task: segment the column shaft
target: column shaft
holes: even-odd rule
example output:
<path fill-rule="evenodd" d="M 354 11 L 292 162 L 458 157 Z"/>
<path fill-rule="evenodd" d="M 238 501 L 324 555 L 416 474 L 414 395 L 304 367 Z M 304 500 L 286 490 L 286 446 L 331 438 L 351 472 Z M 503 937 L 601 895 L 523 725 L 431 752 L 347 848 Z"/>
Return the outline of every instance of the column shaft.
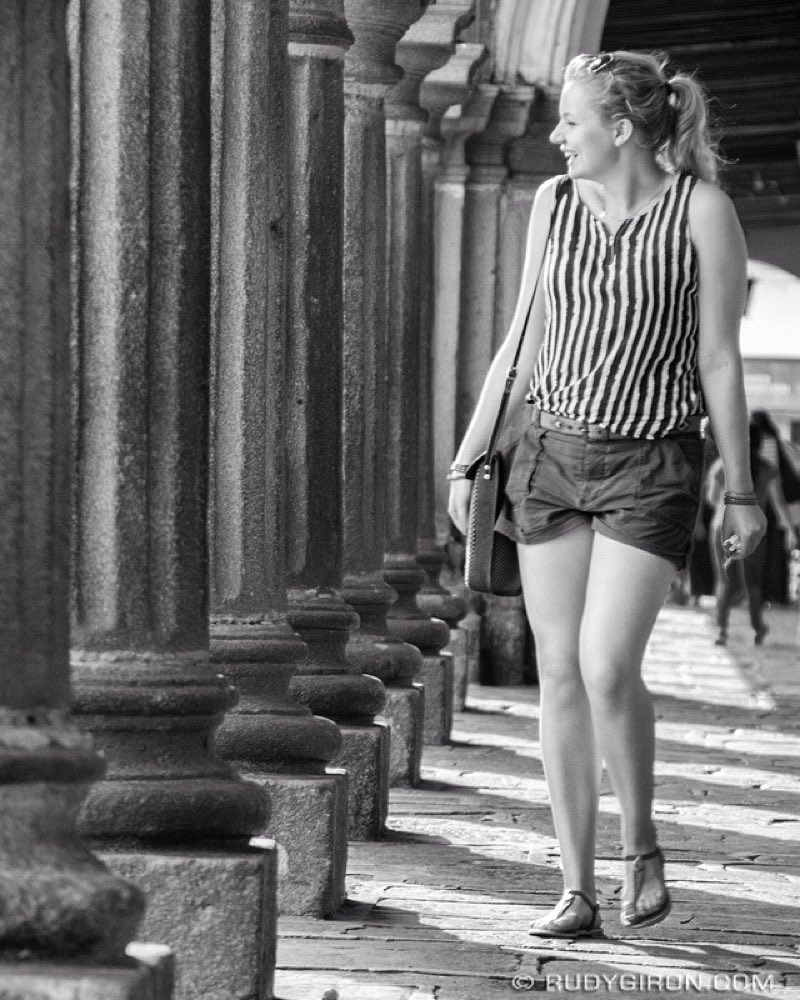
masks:
<path fill-rule="evenodd" d="M 417 560 L 419 432 L 419 332 L 420 310 L 419 219 L 421 208 L 421 149 L 422 115 L 391 104 L 387 125 L 388 255 L 388 360 L 389 451 L 386 482 L 387 509 L 385 571 L 387 582 L 399 593 L 399 600 L 387 616 L 391 634 L 416 645 L 423 654 L 423 682 L 425 689 L 424 743 L 447 743 L 452 716 L 452 659 L 442 651 L 450 636 L 446 623 L 429 617 L 416 605 L 416 596 L 427 577 Z"/>
<path fill-rule="evenodd" d="M 442 422 L 438 417 L 439 404 L 434 394 L 435 376 L 435 339 L 437 255 L 436 186 L 444 144 L 441 135 L 441 116 L 460 100 L 466 100 L 470 87 L 468 82 L 486 52 L 480 45 L 457 45 L 455 39 L 474 16 L 473 4 L 464 0 L 445 8 L 430 8 L 419 24 L 418 30 L 404 39 L 398 58 L 420 79 L 414 99 L 426 112 L 421 149 L 420 267 L 421 271 L 419 335 L 419 421 L 418 560 L 425 572 L 426 579 L 417 597 L 417 604 L 425 613 L 446 623 L 449 630 L 448 650 L 452 664 L 452 708 L 464 709 L 468 674 L 466 633 L 457 626 L 467 613 L 466 600 L 443 587 L 439 577 L 450 553 L 451 568 L 455 568 L 454 554 L 458 549 L 445 545 L 451 540 L 448 529 L 437 536 L 436 504 L 438 496 L 435 448 Z M 465 80 L 464 68 L 469 69 Z"/>
<path fill-rule="evenodd" d="M 289 692 L 313 711 L 340 724 L 343 743 L 335 762 L 346 765 L 350 775 L 349 828 L 350 837 L 378 836 L 385 820 L 387 784 L 382 762 L 389 759 L 382 745 L 388 738 L 388 729 L 373 720 L 386 701 L 383 684 L 347 660 L 344 651 L 359 617 L 342 598 L 343 562 L 343 524 L 342 447 L 344 116 L 343 59 L 353 37 L 345 23 L 342 0 L 320 5 L 291 0 L 289 30 L 290 220 L 289 224 L 288 373 L 291 400 L 287 410 L 288 553 L 289 621 L 309 646 L 309 659 L 298 667 Z"/>
<path fill-rule="evenodd" d="M 215 749 L 269 791 L 272 810 L 266 831 L 284 851 L 278 890 L 280 912 L 330 916 L 344 900 L 346 859 L 346 777 L 325 770 L 342 742 L 337 726 L 288 697 L 289 682 L 308 653 L 306 646 L 286 622 L 285 567 L 286 478 L 284 454 L 287 396 L 285 385 L 287 173 L 286 100 L 288 0 L 215 0 L 212 10 L 212 334 L 210 523 L 212 660 L 237 687 L 240 698 L 216 732 Z"/>
<path fill-rule="evenodd" d="M 264 822 L 264 797 L 206 749 L 207 737 L 233 699 L 233 690 L 209 667 L 206 559 L 207 396 L 209 307 L 209 144 L 208 91 L 209 21 L 203 8 L 184 0 L 171 5 L 82 0 L 80 68 L 81 125 L 77 235 L 76 477 L 73 651 L 76 713 L 104 751 L 110 772 L 90 797 L 83 818 L 84 830 L 99 837 L 247 836 Z"/>
<path fill-rule="evenodd" d="M 146 931 L 179 951 L 177 996 L 219 997 L 221 979 L 254 992 L 273 975 L 264 960 L 274 935 L 274 851 L 247 847 L 251 835 L 263 832 L 269 811 L 266 795 L 209 750 L 213 731 L 235 699 L 235 689 L 209 665 L 207 531 L 210 228 L 210 5 L 186 0 L 130 4 L 122 0 L 72 0 L 77 29 L 74 101 L 81 113 L 76 146 L 75 330 L 76 354 L 74 423 L 76 476 L 74 539 L 73 651 L 76 714 L 81 726 L 92 733 L 108 764 L 108 775 L 91 790 L 81 817 L 81 829 L 106 848 L 108 863 L 148 887 Z M 199 918 L 211 892 L 221 928 L 238 928 L 208 939 Z"/>
<path fill-rule="evenodd" d="M 120 963 L 143 914 L 143 896 L 134 886 L 112 877 L 76 836 L 75 817 L 92 781 L 102 774 L 102 763 L 69 717 L 68 602 L 70 442 L 69 433 L 69 246 L 68 234 L 69 106 L 66 24 L 62 7 L 43 1 L 3 4 L 0 55 L 5 71 L 0 79 L 0 338 L 0 844 L 0 946 L 5 962 L 0 978 L 17 995 L 51 997 L 52 977 L 69 974 L 63 966 L 30 964 L 67 960 Z M 121 996 L 141 996 L 141 978 L 137 973 Z"/>
<path fill-rule="evenodd" d="M 387 455 L 386 356 L 386 168 L 384 95 L 400 74 L 394 63 L 394 44 L 418 12 L 418 0 L 394 0 L 389 4 L 372 0 L 346 0 L 345 11 L 355 39 L 345 59 L 345 154 L 343 290 L 344 294 L 343 479 L 344 493 L 344 595 L 361 619 L 347 649 L 347 658 L 365 673 L 378 677 L 387 687 L 384 713 L 390 725 L 389 781 L 397 783 L 418 784 L 422 745 L 423 693 L 415 679 L 423 663 L 418 649 L 389 635 L 385 612 L 398 596 L 383 580 L 385 505 L 384 481 Z"/>
<path fill-rule="evenodd" d="M 427 577 L 417 597 L 418 606 L 426 613 L 445 622 L 449 630 L 448 650 L 452 656 L 453 676 L 453 706 L 463 710 L 466 696 L 467 677 L 466 634 L 457 626 L 467 613 L 467 604 L 463 597 L 450 592 L 441 584 L 440 575 L 447 559 L 443 545 L 437 543 L 435 524 L 435 505 L 436 501 L 434 456 L 433 339 L 435 235 L 436 179 L 440 165 L 441 141 L 436 136 L 428 134 L 423 139 L 422 156 L 421 266 L 423 277 L 421 291 L 419 365 L 419 435 L 418 560 Z"/>
<path fill-rule="evenodd" d="M 423 89 L 423 100 L 442 138 L 433 198 L 435 227 L 431 285 L 434 297 L 431 338 L 432 392 L 436 433 L 433 444 L 436 538 L 443 541 L 451 535 L 451 524 L 447 510 L 449 491 L 446 473 L 458 447 L 456 432 L 460 404 L 459 369 L 465 187 L 469 171 L 465 158 L 465 144 L 469 136 L 484 129 L 499 88 L 484 85 L 477 88 L 473 80 L 475 70 L 486 54 L 482 45 L 459 45 L 457 52 L 439 74 L 428 76 Z M 454 538 L 451 589 L 461 591 L 468 603 L 468 610 L 460 625 L 463 636 L 455 650 L 454 705 L 460 709 L 465 706 L 467 683 L 479 678 L 481 620 L 463 583 L 463 545 L 459 549 Z"/>

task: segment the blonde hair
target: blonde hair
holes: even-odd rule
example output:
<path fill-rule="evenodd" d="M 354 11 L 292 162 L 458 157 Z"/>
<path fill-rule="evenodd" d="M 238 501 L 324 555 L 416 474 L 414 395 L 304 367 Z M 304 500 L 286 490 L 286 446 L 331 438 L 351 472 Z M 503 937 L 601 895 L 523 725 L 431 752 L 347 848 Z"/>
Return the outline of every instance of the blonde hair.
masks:
<path fill-rule="evenodd" d="M 597 93 L 600 112 L 609 122 L 627 118 L 632 122 L 639 142 L 646 148 L 653 150 L 660 165 L 671 172 L 685 172 L 711 182 L 716 182 L 718 169 L 722 162 L 709 126 L 708 103 L 704 89 L 693 76 L 680 72 L 668 75 L 668 57 L 662 53 L 645 54 L 620 50 L 596 55 L 581 54 L 571 60 L 565 69 L 565 82 L 588 83 Z"/>

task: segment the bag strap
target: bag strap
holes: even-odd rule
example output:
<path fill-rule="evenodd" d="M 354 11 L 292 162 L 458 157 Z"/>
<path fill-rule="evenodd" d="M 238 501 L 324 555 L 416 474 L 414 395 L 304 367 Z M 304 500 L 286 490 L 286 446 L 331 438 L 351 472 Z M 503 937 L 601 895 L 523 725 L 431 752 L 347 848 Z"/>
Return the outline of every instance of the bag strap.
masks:
<path fill-rule="evenodd" d="M 491 460 L 504 423 L 510 397 L 517 375 L 517 367 L 540 280 L 543 267 L 547 252 L 547 247 L 553 228 L 555 209 L 555 204 L 551 212 L 549 225 L 544 247 L 544 251 L 538 269 L 531 298 L 521 330 L 512 363 L 507 373 L 505 385 L 498 412 L 488 443 L 484 459 L 483 475 L 485 479 L 491 478 Z"/>

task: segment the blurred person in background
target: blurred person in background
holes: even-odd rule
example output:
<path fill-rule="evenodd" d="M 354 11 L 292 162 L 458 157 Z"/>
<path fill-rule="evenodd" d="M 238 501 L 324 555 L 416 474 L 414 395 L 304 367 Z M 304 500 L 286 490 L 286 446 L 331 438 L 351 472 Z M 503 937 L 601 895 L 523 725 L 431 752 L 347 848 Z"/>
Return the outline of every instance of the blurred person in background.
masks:
<path fill-rule="evenodd" d="M 782 524 L 771 504 L 767 504 L 767 530 L 765 538 L 765 571 L 763 583 L 765 601 L 777 604 L 787 604 L 791 598 L 788 585 L 789 575 L 789 563 L 785 535 Z M 798 448 L 782 439 L 780 432 L 770 414 L 764 410 L 755 410 L 751 415 L 751 421 L 762 429 L 763 435 L 761 456 L 778 468 L 781 490 L 788 505 L 800 500 L 800 477 L 790 453 Z"/>
<path fill-rule="evenodd" d="M 724 499 L 724 472 L 721 460 L 717 459 L 708 470 L 706 500 L 714 509 L 710 534 L 716 581 L 716 612 L 718 630 L 717 645 L 727 645 L 729 616 L 735 585 L 721 542 L 722 521 L 725 510 Z M 763 425 L 751 421 L 749 428 L 751 474 L 759 505 L 765 512 L 770 504 L 782 529 L 782 541 L 786 554 L 790 553 L 796 544 L 795 531 L 788 506 L 782 490 L 778 467 L 762 457 L 761 452 L 764 436 Z M 764 618 L 764 584 L 767 567 L 767 544 L 764 536 L 755 549 L 741 561 L 744 585 L 747 595 L 750 619 L 756 646 L 762 643 L 768 631 Z"/>

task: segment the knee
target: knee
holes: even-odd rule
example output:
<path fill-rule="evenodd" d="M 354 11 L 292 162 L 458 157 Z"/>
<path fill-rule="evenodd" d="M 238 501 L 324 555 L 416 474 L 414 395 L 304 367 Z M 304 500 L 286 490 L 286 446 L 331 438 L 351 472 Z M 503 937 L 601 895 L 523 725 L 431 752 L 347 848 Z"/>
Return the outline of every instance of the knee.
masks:
<path fill-rule="evenodd" d="M 583 681 L 581 675 L 578 657 L 574 651 L 556 647 L 542 647 L 537 644 L 537 664 L 541 690 L 550 698 L 568 699 L 579 693 L 584 694 Z"/>
<path fill-rule="evenodd" d="M 590 702 L 612 709 L 624 702 L 637 682 L 639 676 L 631 670 L 630 664 L 614 660 L 597 660 L 596 658 L 583 666 L 582 676 Z"/>

